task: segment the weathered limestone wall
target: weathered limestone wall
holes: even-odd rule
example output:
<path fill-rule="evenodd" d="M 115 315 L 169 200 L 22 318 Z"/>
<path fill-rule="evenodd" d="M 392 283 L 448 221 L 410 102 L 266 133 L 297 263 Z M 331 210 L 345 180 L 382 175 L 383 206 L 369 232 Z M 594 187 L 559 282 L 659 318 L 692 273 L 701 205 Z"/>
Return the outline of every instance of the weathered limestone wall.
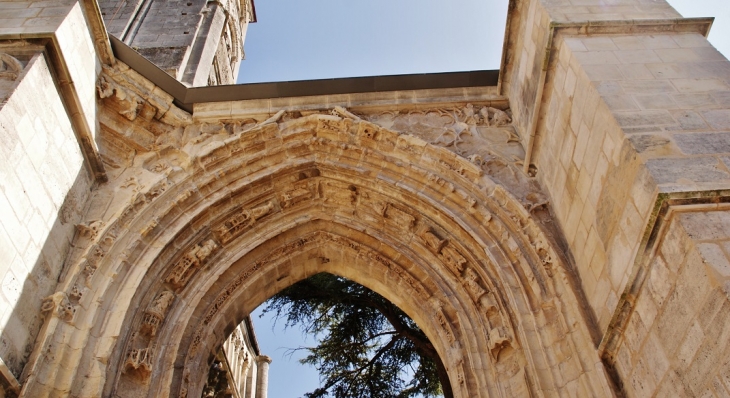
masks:
<path fill-rule="evenodd" d="M 545 50 L 549 40 L 549 28 L 550 20 L 549 16 L 538 0 L 511 1 L 510 25 L 505 44 L 507 53 L 505 63 L 502 68 L 502 91 L 511 99 L 510 104 L 513 115 L 513 121 L 523 146 L 527 148 L 533 128 L 535 112 L 535 104 L 539 102 L 541 94 L 540 87 L 542 83 Z M 509 32 L 520 32 L 514 34 Z"/>
<path fill-rule="evenodd" d="M 722 372 L 720 359 L 726 350 L 724 341 L 727 296 L 722 291 L 723 280 L 705 269 L 723 270 L 728 261 L 719 246 L 702 241 L 687 243 L 675 234 L 664 237 L 664 229 L 655 230 L 655 218 L 663 203 L 671 215 L 685 203 L 671 202 L 674 198 L 691 197 L 690 203 L 707 201 L 709 196 L 727 197 L 722 190 L 730 187 L 730 140 L 726 139 L 730 126 L 730 64 L 702 36 L 704 21 L 677 21 L 678 14 L 664 2 L 596 2 L 543 1 L 543 5 L 553 21 L 553 39 L 534 146 L 528 148 L 542 184 L 549 193 L 553 209 L 573 257 L 583 290 L 605 336 L 598 352 L 615 365 L 626 393 L 630 396 L 679 396 L 684 388 L 689 395 L 698 396 L 710 389 L 725 394 L 714 377 Z M 696 208 L 694 213 L 684 213 L 672 221 L 670 231 L 687 227 L 688 219 L 715 218 L 717 231 L 727 227 L 728 218 Z M 711 313 L 701 326 L 692 326 L 692 319 Z M 651 257 L 653 242 L 659 242 L 661 256 Z M 682 343 L 699 354 L 678 351 Z M 664 258 L 666 252 L 675 253 L 673 258 Z M 725 239 L 716 233 L 712 239 Z"/>
<path fill-rule="evenodd" d="M 622 291 L 629 278 L 630 268 L 654 202 L 655 190 L 650 185 L 648 173 L 625 138 L 625 134 L 614 118 L 609 108 L 589 79 L 583 67 L 565 43 L 580 39 L 559 40 L 556 45 L 560 48 L 554 68 L 546 87 L 547 103 L 544 120 L 544 130 L 537 140 L 535 162 L 540 172 L 540 176 L 552 199 L 553 208 L 573 254 L 585 293 L 604 331 L 612 317 Z"/>
<path fill-rule="evenodd" d="M 590 37 L 567 37 L 556 42 L 559 50 L 553 76 L 548 83 L 549 98 L 544 123 L 546 133 L 539 137 L 537 162 L 555 204 L 555 210 L 575 256 L 583 284 L 602 327 L 606 325 L 631 273 L 632 264 L 659 192 L 680 192 L 727 188 L 730 184 L 730 175 L 724 160 L 728 159 L 730 144 L 724 131 L 730 128 L 730 112 L 726 109 L 730 95 L 726 81 L 730 78 L 730 64 L 701 35 L 694 33 Z"/>
<path fill-rule="evenodd" d="M 8 392 L 18 393 L 17 379 L 22 382 L 24 367 L 32 358 L 31 354 L 44 318 L 42 311 L 44 298 L 54 293 L 59 279 L 63 277 L 64 262 L 85 209 L 89 192 L 98 171 L 87 163 L 87 159 L 96 159 L 93 142 L 96 123 L 96 75 L 100 67 L 83 5 L 75 1 L 62 0 L 50 2 L 0 2 L 0 58 L 4 64 L 0 87 L 0 227 L 0 280 L 2 284 L 0 299 L 0 351 L 1 365 L 0 389 L 9 388 Z"/>
<path fill-rule="evenodd" d="M 0 213 L 0 276 L 2 283 L 0 330 L 0 356 L 18 379 L 33 348 L 37 332 L 42 325 L 41 300 L 54 292 L 72 239 L 76 230 L 74 225 L 81 220 L 92 179 L 83 164 L 84 159 L 44 56 L 38 53 L 27 65 L 14 91 L 0 109 Z"/>
<path fill-rule="evenodd" d="M 649 274 L 638 296 L 636 310 L 627 324 L 623 343 L 618 351 L 617 368 L 628 390 L 635 396 L 677 397 L 682 396 L 728 396 L 730 392 L 730 290 L 730 213 L 729 207 L 708 206 L 675 213 L 669 216 L 668 230 L 651 262 Z"/>

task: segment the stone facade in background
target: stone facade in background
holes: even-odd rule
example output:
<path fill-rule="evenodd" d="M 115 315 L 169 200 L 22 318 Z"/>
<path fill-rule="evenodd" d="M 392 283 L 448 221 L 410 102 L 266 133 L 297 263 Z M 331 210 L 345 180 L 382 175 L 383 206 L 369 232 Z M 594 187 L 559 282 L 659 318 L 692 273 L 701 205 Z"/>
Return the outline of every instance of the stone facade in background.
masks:
<path fill-rule="evenodd" d="M 228 0 L 220 1 L 198 0 L 98 0 L 100 11 L 110 34 L 132 47 L 172 76 L 185 83 L 194 86 L 234 84 L 238 74 L 238 64 L 244 58 L 243 47 L 248 24 L 255 21 L 255 13 L 252 0 Z"/>
<path fill-rule="evenodd" d="M 252 6 L 249 2 L 64 0 L 0 2 L 0 293 L 0 382 L 4 396 L 199 396 L 220 347 L 254 308 L 283 288 L 319 272 L 337 273 L 378 292 L 408 313 L 428 335 L 444 362 L 456 397 L 541 396 L 730 396 L 730 63 L 705 40 L 711 19 L 683 19 L 662 0 L 513 0 L 510 5 L 504 58 L 498 86 L 342 94 L 195 103 L 191 113 L 176 105 L 174 95 L 112 55 L 106 30 L 153 60 L 175 78 L 192 85 L 225 83 L 232 79 Z M 257 357 L 262 370 L 268 366 L 266 357 Z"/>
<path fill-rule="evenodd" d="M 215 359 L 208 377 L 208 385 L 214 380 L 213 374 L 226 379 L 225 388 L 215 392 L 223 395 L 216 395 L 237 398 L 266 398 L 268 386 L 268 366 L 271 362 L 271 358 L 265 355 L 260 355 L 251 319 L 248 317 L 239 324 L 223 343 Z"/>

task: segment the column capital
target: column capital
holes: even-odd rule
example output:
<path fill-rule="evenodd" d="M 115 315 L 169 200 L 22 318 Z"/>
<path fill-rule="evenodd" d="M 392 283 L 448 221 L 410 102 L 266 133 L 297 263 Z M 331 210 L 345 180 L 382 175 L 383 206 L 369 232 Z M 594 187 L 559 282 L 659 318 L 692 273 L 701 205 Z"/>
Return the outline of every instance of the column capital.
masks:
<path fill-rule="evenodd" d="M 257 364 L 265 362 L 265 363 L 269 364 L 272 362 L 272 358 L 266 355 L 260 355 L 256 357 L 256 360 Z"/>

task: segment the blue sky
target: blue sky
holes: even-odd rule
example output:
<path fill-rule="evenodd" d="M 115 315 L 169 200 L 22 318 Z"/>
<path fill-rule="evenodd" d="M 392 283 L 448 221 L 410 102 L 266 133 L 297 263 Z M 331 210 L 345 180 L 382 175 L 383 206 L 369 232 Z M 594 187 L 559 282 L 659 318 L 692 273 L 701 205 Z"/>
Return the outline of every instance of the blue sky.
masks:
<path fill-rule="evenodd" d="M 239 83 L 299 80 L 344 77 L 474 70 L 499 68 L 506 15 L 507 0 L 277 0 L 256 0 L 258 23 L 250 25 L 245 44 L 246 60 L 241 64 Z M 283 322 L 273 329 L 270 317 L 259 318 L 257 310 L 252 315 L 262 353 L 274 358 L 270 368 L 269 398 L 296 398 L 319 386 L 316 370 L 298 365 L 297 360 L 305 354 L 300 352 L 289 355 L 288 348 L 315 344 L 314 339 L 305 340 L 298 329 L 282 330 Z M 679 12 L 688 17 L 716 16 L 709 39 L 726 57 L 730 56 L 730 0 L 668 0 Z"/>
<path fill-rule="evenodd" d="M 242 63 L 238 83 L 299 80 L 344 77 L 474 70 L 499 68 L 507 0 L 450 0 L 446 1 L 422 0 L 313 0 L 305 1 L 283 0 L 257 0 L 256 5 L 258 22 L 250 26 L 245 44 L 246 58 Z M 716 17 L 709 39 L 727 57 L 730 53 L 730 7 L 727 0 L 668 0 L 679 12 L 688 17 L 711 16 Z"/>
<path fill-rule="evenodd" d="M 441 72 L 463 70 L 498 69 L 500 61 L 507 1 L 459 0 L 438 1 L 430 0 L 315 0 L 303 1 L 281 0 L 257 0 L 256 7 L 258 22 L 249 27 L 245 47 L 246 57 L 241 66 L 240 83 L 413 73 Z"/>

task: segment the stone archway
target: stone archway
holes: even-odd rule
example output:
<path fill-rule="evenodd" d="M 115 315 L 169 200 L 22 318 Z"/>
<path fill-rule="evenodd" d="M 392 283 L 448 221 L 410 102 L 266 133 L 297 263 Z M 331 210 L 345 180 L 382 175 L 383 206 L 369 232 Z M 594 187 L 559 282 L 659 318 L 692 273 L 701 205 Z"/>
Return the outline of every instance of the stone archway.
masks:
<path fill-rule="evenodd" d="M 467 159 L 415 137 L 394 132 L 342 111 L 280 120 L 281 114 L 255 125 L 233 124 L 197 140 L 196 146 L 181 149 L 163 148 L 135 161 L 133 173 L 120 175 L 114 193 L 120 195 L 107 206 L 108 220 L 89 223 L 79 244 L 89 246 L 66 277 L 67 290 L 47 307 L 55 314 L 44 327 L 44 339 L 66 363 L 81 363 L 77 369 L 54 377 L 79 395 L 183 396 L 199 394 L 206 361 L 232 328 L 252 309 L 282 288 L 315 273 L 325 271 L 345 276 L 378 292 L 404 309 L 425 330 L 445 363 L 456 396 L 554 395 L 556 390 L 572 383 L 576 392 L 602 396 L 608 389 L 601 365 L 592 344 L 576 303 L 567 276 L 551 241 L 521 203 Z M 53 368 L 40 359 L 35 375 Z"/>

